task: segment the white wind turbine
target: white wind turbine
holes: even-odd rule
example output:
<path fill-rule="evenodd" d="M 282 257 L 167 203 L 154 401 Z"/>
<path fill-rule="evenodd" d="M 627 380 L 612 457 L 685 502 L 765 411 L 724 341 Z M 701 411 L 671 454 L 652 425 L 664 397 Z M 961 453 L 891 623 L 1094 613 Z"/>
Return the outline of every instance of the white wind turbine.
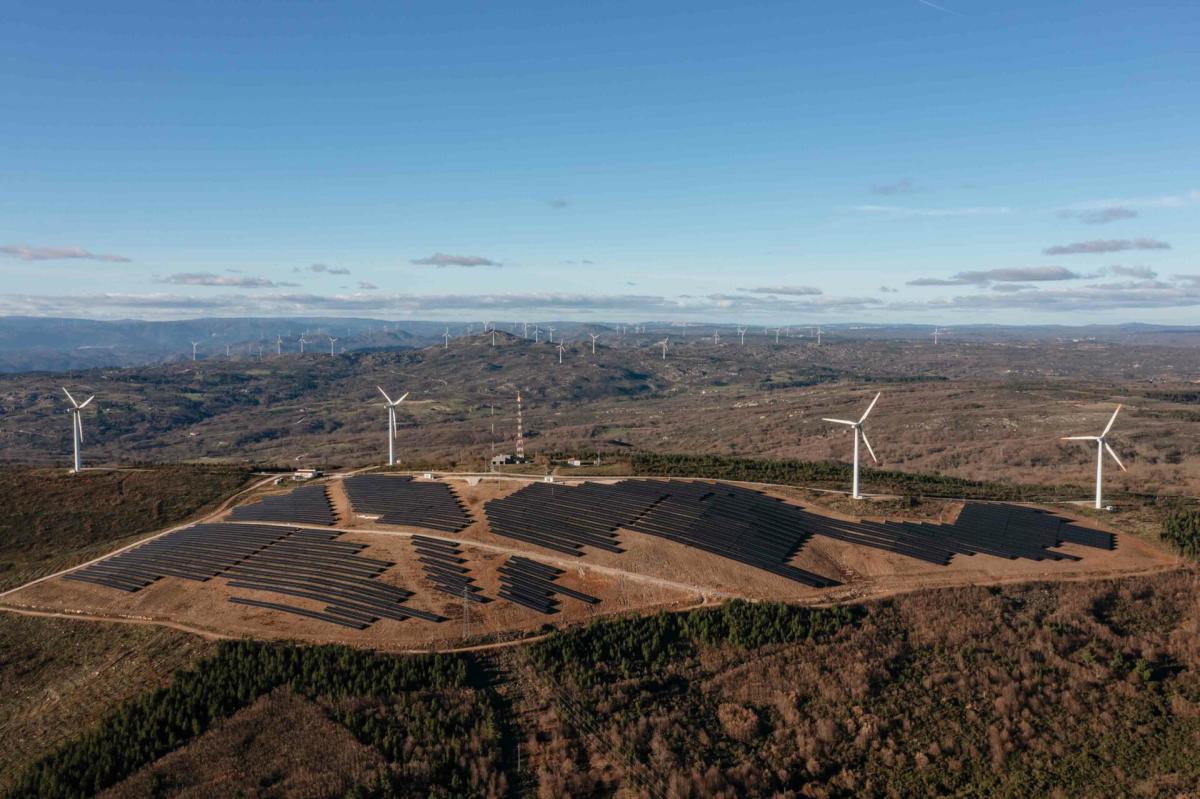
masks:
<path fill-rule="evenodd" d="M 555 333 L 556 328 L 552 326 L 547 326 L 548 335 L 548 339 L 549 343 L 554 343 L 553 335 L 554 331 Z"/>
<path fill-rule="evenodd" d="M 396 407 L 400 405 L 410 392 L 406 392 L 397 399 L 393 401 L 379 385 L 377 387 L 380 393 L 385 397 L 388 414 L 388 466 L 395 465 L 396 410 Z"/>
<path fill-rule="evenodd" d="M 599 337 L 598 334 L 590 333 L 592 354 L 594 355 L 596 350 L 596 342 Z"/>
<path fill-rule="evenodd" d="M 854 433 L 853 466 L 852 495 L 853 499 L 861 499 L 860 486 L 860 449 L 859 444 L 860 438 L 865 445 L 874 462 L 879 463 L 863 429 L 863 424 L 880 397 L 878 392 L 862 416 L 858 421 L 824 418 L 823 421 L 847 425 L 853 429 Z"/>
<path fill-rule="evenodd" d="M 558 350 L 558 362 L 560 365 L 563 361 L 563 355 L 565 348 L 565 342 L 561 340 L 560 341 L 557 348 Z"/>
<path fill-rule="evenodd" d="M 744 346 L 744 341 L 745 333 L 747 332 L 747 328 L 741 327 L 736 328 L 740 338 L 740 346 Z"/>
<path fill-rule="evenodd" d="M 662 359 L 665 360 L 667 353 L 669 337 L 665 337 L 662 341 L 657 343 L 658 345 L 662 347 Z"/>
<path fill-rule="evenodd" d="M 330 354 L 332 358 L 335 354 L 335 350 L 334 345 L 339 339 L 332 336 L 328 336 L 330 344 Z"/>
<path fill-rule="evenodd" d="M 940 335 L 949 331 L 935 327 L 934 331 L 932 332 L 933 342 L 936 347 L 940 342 Z"/>
<path fill-rule="evenodd" d="M 1063 440 L 1078 440 L 1095 441 L 1098 447 L 1096 474 L 1095 509 L 1103 509 L 1102 494 L 1102 483 L 1104 454 L 1106 450 L 1112 458 L 1123 471 L 1127 471 L 1123 464 L 1115 452 L 1107 442 L 1107 435 L 1113 426 L 1122 407 L 1119 403 L 1116 409 L 1100 436 L 1078 436 L 1064 437 Z"/>
<path fill-rule="evenodd" d="M 443 333 L 444 343 L 444 349 L 448 348 L 448 344 L 450 337 L 448 326 Z"/>
<path fill-rule="evenodd" d="M 535 324 L 534 327 L 534 338 L 536 344 L 540 341 L 540 333 L 541 331 L 539 326 Z"/>
<path fill-rule="evenodd" d="M 300 353 L 303 354 L 304 352 L 304 347 L 306 343 L 309 343 L 302 333 L 298 340 L 300 349 Z"/>
<path fill-rule="evenodd" d="M 713 336 L 714 345 L 719 345 L 720 341 L 719 331 L 716 329 L 714 329 Z"/>
<path fill-rule="evenodd" d="M 191 341 L 192 351 L 192 357 L 191 359 L 193 362 L 197 360 L 197 347 L 200 342 L 196 341 Z"/>
<path fill-rule="evenodd" d="M 277 351 L 277 356 L 281 354 L 282 336 L 277 335 L 276 345 Z"/>
<path fill-rule="evenodd" d="M 819 325 L 816 329 L 816 333 L 817 345 L 820 346 L 821 344 L 822 330 Z"/>
<path fill-rule="evenodd" d="M 73 453 L 74 457 L 72 471 L 77 474 L 81 471 L 81 447 L 83 436 L 81 417 L 81 411 L 93 400 L 95 395 L 91 396 L 81 404 L 76 402 L 67 389 L 62 387 L 72 406 L 68 411 L 72 418 Z"/>
<path fill-rule="evenodd" d="M 775 332 L 775 344 L 778 344 L 781 331 L 781 328 L 776 328 L 774 332 Z"/>

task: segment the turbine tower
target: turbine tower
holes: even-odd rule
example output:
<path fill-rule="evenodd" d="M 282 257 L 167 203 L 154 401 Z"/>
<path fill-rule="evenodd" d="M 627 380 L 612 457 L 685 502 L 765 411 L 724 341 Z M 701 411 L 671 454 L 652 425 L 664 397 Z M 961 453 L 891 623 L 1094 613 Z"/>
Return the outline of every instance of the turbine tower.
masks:
<path fill-rule="evenodd" d="M 747 329 L 739 326 L 737 329 L 740 339 L 740 346 L 744 346 L 744 339 Z"/>
<path fill-rule="evenodd" d="M 936 347 L 940 342 L 939 338 L 942 333 L 949 332 L 942 329 L 935 327 L 934 331 L 932 332 L 933 342 Z"/>
<path fill-rule="evenodd" d="M 565 343 L 561 339 L 557 347 L 558 351 L 558 363 L 561 364 L 563 360 L 563 355 L 565 348 Z"/>
<path fill-rule="evenodd" d="M 598 338 L 598 334 L 590 333 L 592 354 L 595 355 L 596 342 Z"/>
<path fill-rule="evenodd" d="M 391 466 L 395 465 L 396 410 L 396 408 L 407 397 L 409 392 L 406 392 L 396 400 L 393 401 L 379 385 L 377 387 L 380 393 L 384 396 L 388 413 L 388 465 Z"/>
<path fill-rule="evenodd" d="M 665 337 L 662 341 L 657 343 L 658 345 L 662 347 L 662 359 L 666 360 L 667 351 L 668 347 L 669 337 Z"/>
<path fill-rule="evenodd" d="M 444 349 L 447 349 L 450 336 L 448 327 L 446 327 L 443 335 L 444 341 Z"/>
<path fill-rule="evenodd" d="M 496 345 L 496 330 L 494 325 L 491 330 L 491 346 L 494 348 Z"/>
<path fill-rule="evenodd" d="M 276 345 L 277 351 L 277 356 L 281 354 L 282 336 L 277 335 Z"/>
<path fill-rule="evenodd" d="M 553 334 L 555 332 L 556 328 L 552 326 L 547 326 L 548 335 L 548 339 L 549 343 L 554 343 Z"/>
<path fill-rule="evenodd" d="M 523 431 L 522 400 L 519 388 L 517 391 L 517 416 L 516 441 L 515 452 L 516 458 L 520 461 L 524 461 L 524 444 Z"/>
<path fill-rule="evenodd" d="M 192 357 L 191 359 L 193 362 L 197 360 L 197 347 L 200 342 L 196 341 L 191 341 L 192 351 Z"/>
<path fill-rule="evenodd" d="M 874 462 L 879 463 L 863 429 L 863 424 L 880 397 L 878 392 L 864 413 L 858 421 L 824 418 L 823 421 L 847 425 L 853 429 L 854 433 L 853 466 L 852 495 L 853 499 L 861 499 L 860 486 L 860 449 L 859 444 L 860 438 L 865 445 Z"/>
<path fill-rule="evenodd" d="M 302 334 L 297 341 L 299 341 L 300 353 L 303 354 L 304 352 L 304 347 L 306 343 L 308 343 L 307 339 Z"/>
<path fill-rule="evenodd" d="M 335 354 L 334 346 L 335 342 L 339 340 L 338 338 L 329 335 L 330 349 L 330 354 L 332 358 Z"/>
<path fill-rule="evenodd" d="M 68 398 L 72 406 L 68 411 L 72 418 L 73 453 L 74 457 L 72 471 L 77 474 L 81 472 L 81 445 L 83 437 L 81 417 L 81 411 L 93 400 L 95 395 L 91 396 L 81 404 L 77 403 L 67 389 L 63 387 L 64 392 Z"/>
<path fill-rule="evenodd" d="M 1097 457 L 1095 501 L 1094 509 L 1103 509 L 1102 492 L 1102 484 L 1104 455 L 1106 451 L 1123 471 L 1127 471 L 1120 459 L 1108 443 L 1107 436 L 1113 426 L 1122 407 L 1119 403 L 1105 428 L 1099 436 L 1078 436 L 1064 437 L 1063 440 L 1077 440 L 1096 441 L 1098 450 Z"/>
<path fill-rule="evenodd" d="M 713 336 L 714 345 L 719 345 L 720 341 L 719 331 L 716 329 L 714 329 Z"/>

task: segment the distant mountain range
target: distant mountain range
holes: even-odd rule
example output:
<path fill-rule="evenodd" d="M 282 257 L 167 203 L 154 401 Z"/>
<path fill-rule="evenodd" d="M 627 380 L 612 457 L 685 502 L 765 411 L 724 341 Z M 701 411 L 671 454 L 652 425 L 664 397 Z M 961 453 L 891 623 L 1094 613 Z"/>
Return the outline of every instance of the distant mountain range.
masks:
<path fill-rule="evenodd" d="M 425 320 L 397 321 L 357 318 L 302 317 L 280 318 L 257 317 L 207 318 L 171 321 L 118 320 L 106 322 L 79 318 L 0 317 L 0 373 L 39 371 L 69 371 L 99 367 L 126 367 L 185 361 L 192 358 L 192 342 L 196 342 L 197 359 L 205 360 L 224 356 L 257 357 L 261 346 L 265 354 L 274 352 L 279 337 L 282 352 L 299 352 L 301 335 L 306 336 L 306 351 L 328 351 L 331 344 L 339 352 L 418 348 L 440 342 L 446 329 L 455 337 L 467 332 L 468 323 Z M 1021 326 L 967 325 L 943 327 L 949 340 L 1001 340 L 1093 339 L 1131 344 L 1200 344 L 1200 328 L 1138 324 L 1098 326 Z M 860 339 L 921 339 L 932 333 L 933 325 L 822 324 L 826 335 Z M 723 337 L 736 336 L 737 324 L 710 322 L 642 322 L 646 334 L 676 338 L 709 335 L 717 328 Z M 612 331 L 619 323 L 541 322 L 543 331 L 552 326 L 558 337 L 586 342 L 588 331 Z M 807 324 L 781 328 L 788 337 L 811 337 L 813 329 Z M 500 329 L 523 334 L 522 323 L 501 322 Z M 751 332 L 775 331 L 775 326 L 752 325 Z M 483 322 L 472 322 L 473 330 L 479 331 Z"/>

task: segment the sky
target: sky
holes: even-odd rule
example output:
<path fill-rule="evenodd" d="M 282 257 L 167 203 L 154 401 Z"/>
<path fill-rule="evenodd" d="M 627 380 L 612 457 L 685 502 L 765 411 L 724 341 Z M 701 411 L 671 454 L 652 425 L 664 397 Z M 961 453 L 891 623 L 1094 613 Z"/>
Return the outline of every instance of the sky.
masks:
<path fill-rule="evenodd" d="M 161 318 L 298 314 L 435 319 L 705 320 L 731 323 L 1195 323 L 1200 317 L 1199 3 L 1189 2 L 870 0 L 859 2 L 435 2 L 39 3 L 7 1 L 0 40 L 0 315 Z"/>

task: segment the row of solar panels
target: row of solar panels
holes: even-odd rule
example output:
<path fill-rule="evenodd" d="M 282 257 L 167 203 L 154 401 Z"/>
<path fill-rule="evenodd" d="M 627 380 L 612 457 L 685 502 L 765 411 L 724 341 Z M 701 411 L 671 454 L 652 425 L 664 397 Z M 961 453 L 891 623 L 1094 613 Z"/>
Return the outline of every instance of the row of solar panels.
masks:
<path fill-rule="evenodd" d="M 620 553 L 618 529 L 625 529 L 671 540 L 759 568 L 817 588 L 836 585 L 836 581 L 789 564 L 813 534 L 900 554 L 936 564 L 947 565 L 955 554 L 986 554 L 1007 558 L 1078 560 L 1076 556 L 1052 550 L 1066 542 L 1112 550 L 1116 539 L 1110 534 L 1075 526 L 1052 514 L 1010 504 L 968 503 L 953 524 L 837 520 L 733 484 L 633 479 L 609 485 L 590 483 L 575 487 L 534 483 L 484 506 L 492 532 L 570 555 L 583 555 L 586 546 Z"/>
<path fill-rule="evenodd" d="M 361 629 L 383 618 L 401 621 L 414 617 L 433 622 L 444 621 L 442 616 L 401 605 L 413 593 L 376 579 L 394 563 L 360 555 L 367 545 L 335 540 L 339 533 L 271 525 L 235 524 L 204 524 L 178 530 L 66 575 L 66 579 L 92 583 L 134 592 L 167 575 L 204 582 L 218 576 L 228 580 L 228 586 L 318 601 L 326 606 L 321 619 Z M 317 618 L 314 611 L 279 605 L 301 615 Z M 257 601 L 235 596 L 238 604 L 252 604 Z"/>
<path fill-rule="evenodd" d="M 427 580 L 436 591 L 481 604 L 491 602 L 489 598 L 480 593 L 481 589 L 469 575 L 469 568 L 464 565 L 466 561 L 458 543 L 417 535 L 413 535 L 412 540 Z"/>
<path fill-rule="evenodd" d="M 229 518 L 235 521 L 259 521 L 282 522 L 331 526 L 337 522 L 325 485 L 310 485 L 297 488 L 285 494 L 269 495 L 254 503 L 235 507 Z"/>
<path fill-rule="evenodd" d="M 453 533 L 462 530 L 474 521 L 461 502 L 447 484 L 438 482 L 418 482 L 410 478 L 384 475 L 359 475 L 346 478 L 344 484 L 351 503 L 356 512 L 377 515 L 380 523 L 421 527 Z"/>
<path fill-rule="evenodd" d="M 556 580 L 563 573 L 560 569 L 525 558 L 512 555 L 500 569 L 500 589 L 498 594 L 501 598 L 547 615 L 558 613 L 560 601 L 555 598 L 556 594 L 594 605 L 600 602 L 598 598 L 556 584 Z"/>

